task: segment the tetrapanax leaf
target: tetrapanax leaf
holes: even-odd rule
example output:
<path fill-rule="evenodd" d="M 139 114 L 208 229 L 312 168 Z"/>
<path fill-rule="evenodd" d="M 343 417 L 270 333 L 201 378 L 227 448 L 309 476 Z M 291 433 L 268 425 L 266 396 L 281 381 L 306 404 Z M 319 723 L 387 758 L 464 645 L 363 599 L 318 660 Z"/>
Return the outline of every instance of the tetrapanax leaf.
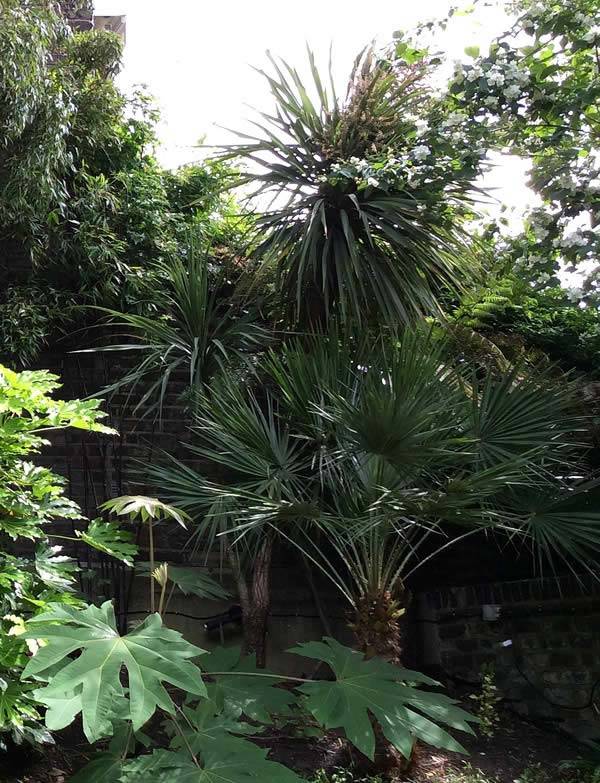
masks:
<path fill-rule="evenodd" d="M 76 773 L 73 777 L 69 778 L 69 783 L 120 783 L 124 761 L 121 756 L 108 752 L 98 754 L 84 767 Z"/>
<path fill-rule="evenodd" d="M 211 748 L 196 758 L 197 763 L 186 753 L 159 750 L 148 756 L 143 756 L 129 762 L 125 766 L 121 779 L 125 783 L 146 783 L 151 780 L 155 783 L 245 783 L 258 781 L 272 783 L 301 783 L 300 779 L 294 772 L 283 766 L 267 759 L 268 751 L 244 740 L 230 738 L 221 742 L 212 744 Z"/>
<path fill-rule="evenodd" d="M 47 727 L 60 728 L 66 726 L 81 711 L 85 734 L 91 742 L 113 733 L 112 721 L 123 718 L 123 705 L 126 705 L 125 715 L 137 730 L 152 716 L 158 706 L 171 714 L 174 710 L 172 699 L 162 683 L 168 683 L 200 697 L 206 694 L 200 671 L 190 660 L 204 651 L 186 642 L 178 632 L 163 627 L 160 616 L 156 614 L 150 616 L 140 625 L 125 636 L 120 636 L 116 628 L 113 605 L 107 601 L 101 607 L 89 606 L 82 610 L 54 604 L 49 611 L 30 619 L 25 637 L 43 639 L 47 642 L 29 662 L 22 675 L 48 683 L 35 691 L 35 697 L 49 708 L 46 717 Z M 128 673 L 128 698 L 121 681 L 122 669 Z M 74 661 L 69 655 L 77 652 L 81 654 Z"/>
<path fill-rule="evenodd" d="M 176 566 L 169 563 L 164 563 L 166 577 L 178 587 L 185 596 L 192 594 L 202 598 L 214 600 L 225 600 L 231 595 L 221 584 L 211 577 L 206 568 Z M 136 573 L 150 576 L 150 562 L 138 562 L 136 564 Z"/>
<path fill-rule="evenodd" d="M 473 733 L 470 722 L 477 723 L 477 719 L 456 706 L 456 702 L 443 694 L 419 691 L 418 685 L 437 685 L 434 681 L 419 673 L 397 667 L 377 658 L 365 659 L 363 655 L 342 645 L 331 637 L 321 642 L 309 642 L 294 648 L 291 652 L 325 662 L 331 667 L 336 679 L 332 681 L 317 681 L 304 684 L 298 689 L 307 695 L 307 708 L 319 723 L 329 729 L 342 728 L 348 738 L 362 753 L 373 759 L 375 747 L 375 739 L 371 719 L 372 715 L 379 723 L 386 738 L 406 757 L 410 755 L 415 739 L 421 739 L 433 746 L 461 752 L 466 752 L 445 730 L 415 710 L 423 712 L 456 729 Z"/>
<path fill-rule="evenodd" d="M 271 723 L 273 715 L 289 715 L 290 707 L 296 700 L 292 693 L 277 686 L 285 681 L 263 677 L 265 671 L 257 669 L 255 656 L 242 656 L 239 647 L 231 648 L 217 648 L 202 660 L 208 676 L 213 672 L 231 672 L 235 674 L 214 677 L 215 687 L 215 699 L 239 715 L 243 714 L 253 720 L 263 723 Z"/>
<path fill-rule="evenodd" d="M 156 498 L 144 496 L 122 496 L 106 502 L 100 506 L 101 510 L 121 516 L 128 516 L 132 519 L 139 517 L 144 523 L 152 520 L 157 521 L 167 519 L 172 519 L 185 528 L 188 517 L 186 513 L 162 502 Z"/>
<path fill-rule="evenodd" d="M 196 752 L 200 752 L 210 746 L 212 742 L 220 742 L 234 735 L 254 735 L 260 732 L 260 728 L 241 721 L 239 717 L 239 711 L 232 710 L 215 700 L 215 686 L 212 682 L 207 685 L 208 698 L 199 700 L 194 707 L 184 706 L 183 711 L 187 721 L 177 729 L 171 722 L 165 723 L 165 728 L 172 738 L 171 747 L 179 749 L 190 747 Z M 185 733 L 185 739 L 180 735 Z"/>
<path fill-rule="evenodd" d="M 49 546 L 46 544 L 41 544 L 36 548 L 35 559 L 35 568 L 39 577 L 44 583 L 50 587 L 68 591 L 73 591 L 73 578 L 75 573 L 78 569 L 76 561 L 68 556 L 61 554 L 62 550 L 61 546 Z"/>
<path fill-rule="evenodd" d="M 76 530 L 76 535 L 89 546 L 97 550 L 116 558 L 131 567 L 133 563 L 133 557 L 137 554 L 138 548 L 133 542 L 133 538 L 130 532 L 121 529 L 114 522 L 105 522 L 100 519 L 94 519 L 88 526 L 86 530 Z"/>
<path fill-rule="evenodd" d="M 192 594 L 204 598 L 219 600 L 225 599 L 229 597 L 230 593 L 226 590 L 215 580 L 207 573 L 206 569 L 195 567 L 186 567 L 169 565 L 168 570 L 168 576 L 186 596 Z"/>

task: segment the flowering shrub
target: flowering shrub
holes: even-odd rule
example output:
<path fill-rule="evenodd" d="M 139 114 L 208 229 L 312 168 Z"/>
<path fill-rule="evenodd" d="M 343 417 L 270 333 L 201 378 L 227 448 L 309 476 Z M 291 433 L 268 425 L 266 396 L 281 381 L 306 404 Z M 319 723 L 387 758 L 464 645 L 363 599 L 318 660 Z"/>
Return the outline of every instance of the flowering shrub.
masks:
<path fill-rule="evenodd" d="M 530 274 L 536 286 L 549 284 L 557 271 L 578 272 L 581 278 L 580 296 L 588 303 L 594 303 L 599 282 L 600 230 L 597 220 L 600 208 L 600 163 L 598 105 L 600 94 L 599 65 L 600 27 L 597 22 L 596 0 L 558 0 L 548 3 L 519 0 L 514 9 L 521 14 L 514 27 L 499 37 L 485 54 L 476 56 L 469 64 L 459 63 L 449 87 L 449 101 L 477 122 L 489 147 L 531 158 L 530 184 L 544 205 L 531 211 L 526 220 L 523 233 L 518 242 L 519 272 Z"/>
<path fill-rule="evenodd" d="M 337 186 L 352 182 L 359 191 L 370 187 L 388 192 L 396 190 L 410 190 L 424 197 L 428 193 L 440 197 L 449 194 L 452 182 L 461 179 L 473 179 L 477 174 L 487 151 L 485 147 L 474 142 L 472 124 L 468 115 L 462 111 L 445 112 L 438 103 L 426 117 L 413 118 L 403 144 L 389 149 L 386 158 L 379 153 L 366 159 L 355 157 L 333 163 L 328 174 L 321 175 L 320 182 Z"/>

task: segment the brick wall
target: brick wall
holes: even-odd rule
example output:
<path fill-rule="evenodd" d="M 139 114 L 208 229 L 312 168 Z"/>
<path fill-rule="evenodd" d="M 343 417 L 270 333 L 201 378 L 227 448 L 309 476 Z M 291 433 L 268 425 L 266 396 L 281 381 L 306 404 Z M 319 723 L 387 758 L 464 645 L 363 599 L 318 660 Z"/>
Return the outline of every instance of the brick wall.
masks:
<path fill-rule="evenodd" d="M 600 736 L 595 704 L 600 708 L 600 687 L 592 690 L 600 675 L 600 583 L 590 578 L 580 583 L 564 578 L 560 581 L 523 579 L 443 589 L 418 595 L 414 601 L 413 622 L 407 637 L 407 661 L 418 668 L 440 668 L 452 676 L 477 681 L 483 663 L 495 662 L 503 694 L 520 712 L 550 720 L 582 736 Z M 163 449 L 190 463 L 190 455 L 184 445 L 190 440 L 189 414 L 178 398 L 185 384 L 176 384 L 167 399 L 160 424 L 143 410 L 133 411 L 139 396 L 118 393 L 103 407 L 110 412 L 110 422 L 121 434 L 115 438 L 71 431 L 57 434 L 42 460 L 69 479 L 69 494 L 91 518 L 105 499 L 121 494 L 149 492 L 160 496 L 160 488 L 144 485 L 144 466 L 161 458 Z M 276 562 L 275 591 L 273 606 L 273 648 L 291 645 L 290 639 L 317 637 L 324 633 L 318 608 L 307 592 L 304 574 L 295 571 L 290 583 L 290 565 Z M 60 395 L 66 398 L 95 395 L 130 369 L 133 359 L 122 353 L 47 354 L 40 358 L 39 367 L 47 367 L 61 376 L 64 386 Z M 113 592 L 125 608 L 130 587 L 123 569 L 108 558 L 91 553 L 103 579 L 89 586 L 90 597 L 98 598 L 103 587 L 107 595 Z M 494 546 L 487 551 L 479 541 L 477 554 L 466 551 L 462 578 L 474 581 L 484 573 L 498 577 L 491 564 L 506 563 L 505 581 L 527 569 L 502 560 Z M 159 559 L 180 560 L 187 535 L 171 526 L 158 533 Z M 344 631 L 346 606 L 325 583 L 319 589 L 336 632 Z M 450 569 L 441 558 L 425 575 L 421 584 L 445 584 L 457 572 L 455 559 Z M 499 620 L 484 621 L 482 606 L 499 605 Z M 198 605 L 190 614 L 206 615 L 221 608 Z M 90 550 L 82 547 L 78 554 L 86 565 Z M 509 647 L 500 646 L 507 638 L 514 643 Z M 145 543 L 141 530 L 139 542 L 143 550 Z"/>
<path fill-rule="evenodd" d="M 518 711 L 533 718 L 545 720 L 581 737 L 600 738 L 600 583 L 592 576 L 581 578 L 541 579 L 454 588 L 421 595 L 418 600 L 417 621 L 422 642 L 422 654 L 426 664 L 437 667 L 451 679 L 477 682 L 484 664 L 493 663 L 502 696 Z"/>

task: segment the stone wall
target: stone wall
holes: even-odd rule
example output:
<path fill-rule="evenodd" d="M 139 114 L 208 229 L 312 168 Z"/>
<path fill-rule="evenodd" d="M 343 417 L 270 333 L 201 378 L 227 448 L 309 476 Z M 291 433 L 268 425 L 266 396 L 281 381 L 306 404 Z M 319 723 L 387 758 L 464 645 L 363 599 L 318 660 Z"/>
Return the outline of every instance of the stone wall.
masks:
<path fill-rule="evenodd" d="M 573 578 L 524 580 L 496 584 L 461 587 L 420 595 L 416 620 L 420 630 L 423 663 L 455 681 L 478 682 L 484 664 L 493 664 L 502 696 L 518 711 L 532 718 L 544 720 L 580 737 L 600 738 L 600 585 L 595 577 Z"/>

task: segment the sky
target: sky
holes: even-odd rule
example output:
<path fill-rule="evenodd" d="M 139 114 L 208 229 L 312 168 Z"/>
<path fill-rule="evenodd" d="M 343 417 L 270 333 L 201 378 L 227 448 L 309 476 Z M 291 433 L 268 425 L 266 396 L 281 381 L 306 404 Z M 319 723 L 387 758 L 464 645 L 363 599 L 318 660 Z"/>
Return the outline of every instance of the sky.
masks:
<path fill-rule="evenodd" d="M 124 68 L 118 81 L 126 91 L 136 84 L 144 84 L 155 98 L 162 114 L 160 160 L 166 166 L 177 166 L 200 158 L 205 152 L 196 146 L 202 138 L 207 145 L 232 142 L 235 138 L 222 127 L 243 131 L 254 109 L 269 111 L 272 105 L 266 82 L 254 69 L 267 67 L 266 49 L 301 68 L 306 61 L 305 48 L 308 42 L 322 66 L 327 67 L 330 45 L 333 49 L 334 78 L 343 91 L 355 55 L 373 40 L 383 44 L 391 40 L 394 31 L 411 29 L 417 22 L 445 16 L 449 7 L 449 0 L 305 0 L 299 3 L 282 0 L 254 0 L 250 3 L 240 0 L 96 0 L 95 11 L 98 15 L 126 15 L 127 26 Z M 462 54 L 466 45 L 478 44 L 484 47 L 506 24 L 504 12 L 490 8 L 478 22 L 471 15 L 458 18 L 443 42 L 450 62 Z M 519 211 L 531 201 L 531 195 L 525 186 L 526 164 L 516 159 L 500 158 L 486 181 L 498 199 Z"/>

